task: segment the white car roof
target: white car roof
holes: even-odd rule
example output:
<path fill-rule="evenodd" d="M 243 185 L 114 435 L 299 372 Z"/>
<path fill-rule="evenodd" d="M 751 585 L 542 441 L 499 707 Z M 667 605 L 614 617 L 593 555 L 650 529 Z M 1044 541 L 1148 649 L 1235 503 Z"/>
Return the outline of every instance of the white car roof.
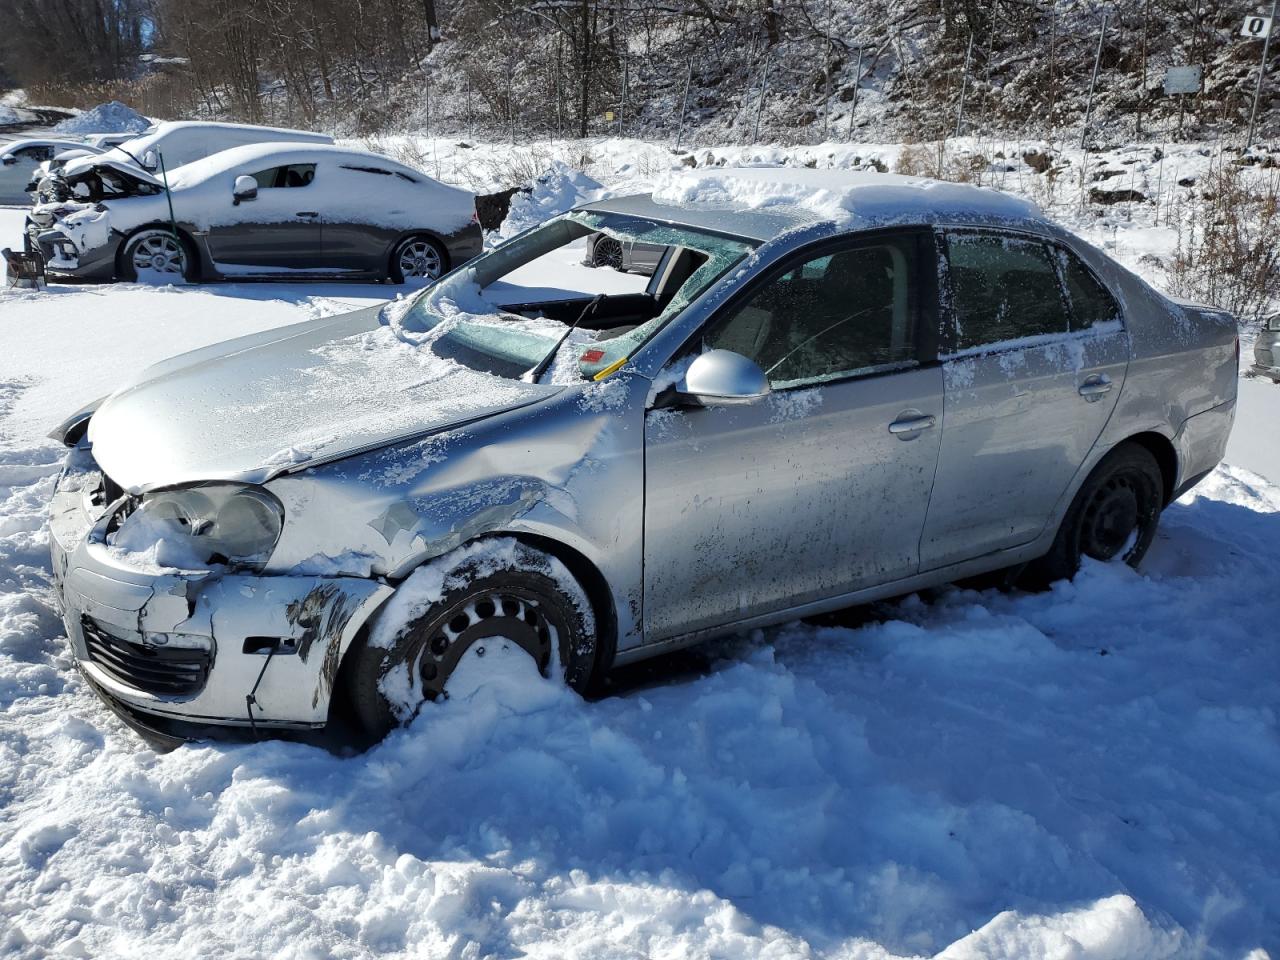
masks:
<path fill-rule="evenodd" d="M 170 172 L 171 183 L 188 186 L 239 167 L 261 164 L 260 169 L 296 164 L 316 163 L 325 160 L 375 167 L 405 176 L 418 183 L 431 180 L 424 174 L 379 154 L 328 144 L 285 143 L 258 143 L 231 148 L 182 166 Z"/>

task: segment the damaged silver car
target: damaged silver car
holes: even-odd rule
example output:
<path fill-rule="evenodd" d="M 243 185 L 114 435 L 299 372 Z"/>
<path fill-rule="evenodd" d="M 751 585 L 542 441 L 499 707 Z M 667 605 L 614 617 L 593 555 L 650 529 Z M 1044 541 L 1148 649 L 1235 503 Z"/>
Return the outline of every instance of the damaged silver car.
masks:
<path fill-rule="evenodd" d="M 204 726 L 321 727 L 340 699 L 374 736 L 514 662 L 589 688 L 607 669 L 712 637 L 1010 568 L 1040 582 L 1073 575 L 1083 557 L 1137 564 L 1152 541 L 1161 510 L 1219 463 L 1234 416 L 1239 343 L 1233 318 L 1217 310 L 1173 302 L 1023 202 L 985 190 L 889 176 L 812 174 L 812 187 L 857 214 L 830 218 L 823 209 L 639 196 L 590 203 L 496 248 L 410 299 L 207 347 L 154 366 L 96 407 L 71 417 L 56 434 L 71 448 L 51 509 L 52 554 L 71 647 L 86 680 L 135 724 L 172 734 Z M 661 264 L 648 278 L 582 264 L 590 235 L 663 246 Z M 785 170 L 792 199 L 811 177 Z"/>

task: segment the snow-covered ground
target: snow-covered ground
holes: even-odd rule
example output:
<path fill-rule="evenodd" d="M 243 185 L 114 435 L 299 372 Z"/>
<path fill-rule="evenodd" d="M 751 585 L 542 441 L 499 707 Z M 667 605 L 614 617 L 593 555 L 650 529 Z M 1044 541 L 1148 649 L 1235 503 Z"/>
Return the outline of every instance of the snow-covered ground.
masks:
<path fill-rule="evenodd" d="M 0 955 L 20 957 L 568 957 L 1095 958 L 1280 956 L 1280 650 L 1274 625 L 1280 615 L 1280 386 L 1245 380 L 1230 462 L 1166 512 L 1159 537 L 1141 571 L 1089 565 L 1074 582 L 1037 596 L 949 589 L 833 620 L 744 635 L 619 685 L 619 694 L 590 705 L 535 677 L 515 677 L 429 711 L 368 754 L 347 757 L 299 743 L 193 745 L 158 756 L 118 723 L 75 676 L 50 591 L 43 513 L 60 453 L 43 435 L 61 417 L 155 358 L 230 336 L 375 301 L 392 287 L 218 284 L 200 287 L 55 286 L 43 294 L 0 294 Z M 1132 265 L 1165 235 L 1129 233 L 1120 226 L 1081 224 Z M 592 174 L 604 182 L 657 176 L 661 144 Z M 21 213 L 0 210 L 0 245 L 15 244 Z M 621 158 L 631 141 L 597 150 Z"/>

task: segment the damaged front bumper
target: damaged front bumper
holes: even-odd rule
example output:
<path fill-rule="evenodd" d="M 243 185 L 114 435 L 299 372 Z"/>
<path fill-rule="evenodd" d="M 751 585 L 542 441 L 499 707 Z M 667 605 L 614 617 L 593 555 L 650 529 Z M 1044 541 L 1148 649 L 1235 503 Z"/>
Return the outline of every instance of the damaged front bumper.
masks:
<path fill-rule="evenodd" d="M 111 234 L 111 242 L 103 247 L 81 252 L 70 237 L 56 226 L 44 225 L 28 218 L 25 231 L 25 244 L 29 252 L 39 252 L 44 258 L 47 269 L 85 279 L 111 279 L 114 275 L 118 239 L 115 234 Z"/>
<path fill-rule="evenodd" d="M 51 503 L 50 540 L 55 584 L 73 656 L 92 687 L 131 721 L 295 728 L 324 726 L 341 657 L 366 619 L 393 591 L 388 585 L 358 577 L 293 576 L 202 571 L 140 570 L 115 557 L 104 539 L 112 512 L 109 486 L 85 449 L 73 451 Z"/>

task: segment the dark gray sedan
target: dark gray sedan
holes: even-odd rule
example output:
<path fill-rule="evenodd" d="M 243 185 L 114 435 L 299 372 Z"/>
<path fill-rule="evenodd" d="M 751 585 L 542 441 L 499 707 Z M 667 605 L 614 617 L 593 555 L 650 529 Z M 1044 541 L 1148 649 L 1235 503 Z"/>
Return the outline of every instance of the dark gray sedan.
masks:
<path fill-rule="evenodd" d="M 40 248 L 51 271 L 92 279 L 315 278 L 404 281 L 412 278 L 433 279 L 482 252 L 482 233 L 475 214 L 474 196 L 379 155 L 321 144 L 268 143 L 233 148 L 164 173 L 150 173 L 137 166 L 105 157 L 59 184 L 59 202 L 37 205 L 27 220 L 27 246 Z"/>

